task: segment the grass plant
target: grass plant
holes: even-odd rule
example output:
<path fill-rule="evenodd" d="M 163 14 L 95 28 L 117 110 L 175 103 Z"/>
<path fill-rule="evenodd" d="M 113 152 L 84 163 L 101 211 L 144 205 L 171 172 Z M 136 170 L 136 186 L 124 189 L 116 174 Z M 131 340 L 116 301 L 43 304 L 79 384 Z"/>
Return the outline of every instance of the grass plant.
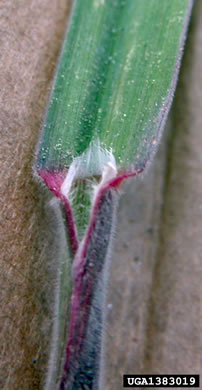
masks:
<path fill-rule="evenodd" d="M 57 67 L 37 152 L 36 169 L 39 176 L 56 197 L 60 199 L 61 208 L 65 223 L 68 249 L 62 256 L 60 264 L 56 322 L 54 335 L 52 359 L 49 369 L 46 388 L 50 390 L 57 389 L 101 389 L 100 375 L 105 293 L 109 256 L 121 183 L 126 179 L 141 174 L 149 164 L 156 150 L 171 105 L 179 71 L 188 24 L 193 2 L 189 0 L 87 0 L 83 1 L 75 0 L 73 6 L 72 13 Z"/>

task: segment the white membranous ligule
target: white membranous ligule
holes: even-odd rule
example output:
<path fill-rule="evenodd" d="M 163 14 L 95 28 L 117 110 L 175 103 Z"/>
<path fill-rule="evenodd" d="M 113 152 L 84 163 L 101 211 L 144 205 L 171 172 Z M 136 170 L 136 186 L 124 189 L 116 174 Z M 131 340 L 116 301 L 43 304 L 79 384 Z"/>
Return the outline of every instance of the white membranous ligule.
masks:
<path fill-rule="evenodd" d="M 109 180 L 116 177 L 117 173 L 116 162 L 111 149 L 110 151 L 109 151 L 101 146 L 99 138 L 95 139 L 97 140 L 92 141 L 88 148 L 81 156 L 74 158 L 69 168 L 68 172 L 64 181 L 61 187 L 61 193 L 66 197 L 68 197 L 73 183 L 76 179 L 86 178 L 90 178 L 96 176 L 101 176 L 101 181 L 99 185 L 98 184 L 99 188 Z M 95 192 L 97 192 L 96 187 L 95 188 Z"/>

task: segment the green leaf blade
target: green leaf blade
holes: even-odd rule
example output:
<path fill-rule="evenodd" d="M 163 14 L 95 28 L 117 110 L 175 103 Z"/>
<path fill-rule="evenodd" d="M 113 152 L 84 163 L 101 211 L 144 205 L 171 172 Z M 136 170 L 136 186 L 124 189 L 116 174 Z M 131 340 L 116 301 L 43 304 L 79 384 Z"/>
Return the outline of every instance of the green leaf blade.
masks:
<path fill-rule="evenodd" d="M 111 148 L 120 170 L 126 169 L 134 163 L 135 167 L 143 166 L 152 154 L 158 142 L 161 124 L 169 109 L 175 85 L 183 46 L 184 38 L 192 3 L 188 0 L 164 1 L 148 0 L 123 1 L 113 0 L 106 1 L 96 0 L 90 0 L 83 2 L 75 1 L 70 27 L 64 43 L 48 111 L 46 117 L 43 136 L 41 141 L 37 164 L 38 169 L 61 170 L 69 167 L 74 157 L 82 155 L 88 148 L 91 142 L 99 139 L 102 146 L 108 150 Z"/>

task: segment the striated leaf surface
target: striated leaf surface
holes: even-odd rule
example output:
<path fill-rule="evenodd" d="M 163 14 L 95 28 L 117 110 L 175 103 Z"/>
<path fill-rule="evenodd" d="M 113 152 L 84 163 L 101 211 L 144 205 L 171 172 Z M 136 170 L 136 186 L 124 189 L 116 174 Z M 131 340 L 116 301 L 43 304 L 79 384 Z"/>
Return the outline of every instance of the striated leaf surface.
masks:
<path fill-rule="evenodd" d="M 144 166 L 146 162 L 151 156 L 156 145 L 170 105 L 176 82 L 192 1 L 188 0 L 163 1 L 151 0 L 122 1 L 118 0 L 85 0 L 84 2 L 75 0 L 68 32 L 65 39 L 56 75 L 52 94 L 44 125 L 43 137 L 41 141 L 37 165 L 39 170 L 61 170 L 69 167 L 74 157 L 81 156 L 88 148 L 91 142 L 99 140 L 102 146 L 108 150 L 111 148 L 120 170 L 126 169 L 134 163 L 135 168 Z M 92 158 L 90 174 L 100 174 L 96 162 Z"/>

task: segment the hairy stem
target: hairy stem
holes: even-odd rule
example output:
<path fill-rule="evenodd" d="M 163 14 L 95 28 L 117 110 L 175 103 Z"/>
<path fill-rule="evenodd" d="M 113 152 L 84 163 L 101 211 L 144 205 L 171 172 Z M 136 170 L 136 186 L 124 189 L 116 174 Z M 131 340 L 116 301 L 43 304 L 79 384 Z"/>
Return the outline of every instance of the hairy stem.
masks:
<path fill-rule="evenodd" d="M 109 189 L 100 196 L 98 194 L 92 213 L 91 221 L 88 230 L 74 261 L 73 272 L 73 288 L 70 326 L 66 352 L 66 358 L 63 376 L 59 388 L 65 390 L 93 389 L 94 390 L 98 389 L 102 339 L 102 335 L 104 304 L 104 289 L 108 255 L 108 251 L 111 239 L 116 199 L 115 190 Z"/>

